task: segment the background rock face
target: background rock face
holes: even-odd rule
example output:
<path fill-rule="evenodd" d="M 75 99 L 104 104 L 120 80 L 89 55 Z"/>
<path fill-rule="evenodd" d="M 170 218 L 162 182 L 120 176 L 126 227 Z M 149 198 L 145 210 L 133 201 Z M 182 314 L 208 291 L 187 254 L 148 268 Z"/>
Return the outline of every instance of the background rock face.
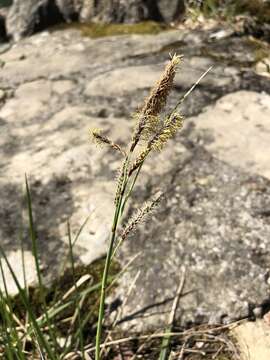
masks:
<path fill-rule="evenodd" d="M 16 41 L 23 37 L 61 22 L 79 21 L 84 22 L 119 23 L 135 23 L 147 20 L 164 21 L 171 21 L 177 19 L 185 12 L 185 8 L 183 0 L 175 0 L 170 2 L 162 0 L 159 1 L 155 0 L 148 1 L 138 0 L 112 1 L 100 0 L 96 1 L 90 0 L 14 0 L 6 17 L 6 29 L 9 36 Z"/>
<path fill-rule="evenodd" d="M 1 199 L 0 216 L 0 240 L 11 260 L 16 264 L 21 218 L 23 223 L 23 237 L 26 249 L 30 251 L 26 213 L 21 211 L 24 176 L 26 172 L 30 182 L 44 274 L 50 279 L 58 272 L 67 250 L 67 219 L 71 222 L 73 234 L 90 215 L 74 252 L 78 262 L 88 263 L 104 254 L 111 222 L 116 175 L 121 159 L 106 149 L 99 150 L 89 142 L 89 128 L 101 127 L 117 142 L 125 144 L 132 129 L 131 115 L 143 101 L 153 83 L 158 79 L 170 52 L 184 53 L 185 60 L 177 76 L 168 107 L 173 106 L 192 84 L 209 66 L 214 65 L 213 69 L 183 105 L 182 111 L 187 117 L 183 132 L 162 152 L 145 164 L 144 175 L 140 182 L 129 210 L 130 214 L 158 189 L 168 189 L 166 197 L 153 218 L 143 225 L 137 234 L 127 241 L 119 254 L 119 260 L 123 266 L 137 251 L 142 253 L 114 293 L 114 299 L 123 299 L 137 270 L 141 270 L 135 289 L 123 310 L 122 327 L 133 326 L 137 329 L 159 325 L 167 317 L 183 265 L 187 268 L 186 292 L 180 307 L 182 324 L 192 321 L 226 321 L 250 314 L 254 306 L 267 306 L 269 298 L 269 209 L 270 205 L 269 188 L 270 166 L 266 156 L 268 147 L 270 78 L 258 76 L 251 67 L 256 61 L 248 40 L 234 37 L 209 44 L 209 32 L 168 31 L 157 35 L 113 37 L 93 40 L 81 37 L 79 32 L 70 30 L 61 32 L 43 33 L 20 42 L 1 55 L 0 92 L 1 159 L 0 188 Z M 239 49 L 235 63 L 231 63 L 232 44 Z M 153 315 L 162 310 L 163 316 Z M 133 317 L 130 323 L 123 322 Z M 223 54 L 222 61 L 216 61 Z"/>

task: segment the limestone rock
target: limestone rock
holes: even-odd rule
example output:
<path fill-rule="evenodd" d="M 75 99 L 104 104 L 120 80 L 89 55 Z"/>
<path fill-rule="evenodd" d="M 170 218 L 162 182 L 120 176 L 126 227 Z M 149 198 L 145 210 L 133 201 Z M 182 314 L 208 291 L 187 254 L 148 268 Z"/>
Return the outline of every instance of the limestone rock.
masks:
<path fill-rule="evenodd" d="M 228 64 L 205 52 L 208 44 L 209 33 L 190 31 L 170 31 L 154 35 L 131 35 L 98 39 L 83 38 L 76 29 L 38 34 L 11 45 L 10 49 L 1 54 L 0 88 L 5 93 L 0 103 L 0 123 L 2 136 L 0 140 L 0 191 L 1 195 L 0 218 L 0 241 L 9 257 L 18 250 L 20 225 L 17 219 L 22 218 L 24 240 L 26 251 L 31 249 L 27 228 L 27 217 L 25 211 L 21 214 L 24 173 L 28 175 L 31 188 L 34 213 L 44 275 L 51 279 L 56 276 L 68 250 L 67 239 L 67 219 L 70 223 L 74 235 L 86 218 L 90 217 L 74 250 L 77 263 L 88 263 L 104 254 L 110 229 L 116 173 L 122 158 L 105 148 L 101 150 L 90 144 L 89 131 L 91 127 L 101 128 L 117 142 L 124 146 L 133 127 L 132 116 L 158 78 L 170 51 L 184 53 L 185 59 L 167 105 L 170 110 L 202 72 L 214 64 L 213 70 L 185 101 L 181 110 L 187 117 L 182 134 L 169 144 L 165 151 L 152 157 L 145 165 L 143 175 L 134 195 L 131 213 L 159 188 L 169 189 L 159 211 L 125 244 L 118 256 L 122 266 L 138 251 L 142 253 L 115 293 L 116 298 L 123 299 L 138 268 L 141 272 L 134 292 L 124 308 L 122 326 L 138 329 L 165 324 L 181 271 L 182 264 L 187 266 L 187 284 L 185 296 L 181 299 L 179 311 L 185 324 L 192 322 L 230 320 L 248 315 L 269 299 L 269 180 L 259 175 L 269 176 L 265 155 L 268 128 L 270 83 L 268 78 L 256 75 L 251 68 L 242 67 L 243 63 Z M 245 62 L 249 56 L 245 38 L 226 39 L 211 44 L 211 51 L 218 49 L 220 54 L 230 56 L 230 44 L 239 49 L 237 56 Z M 166 312 L 161 316 L 149 316 L 160 310 Z M 247 148 L 246 135 L 253 149 Z M 129 325 L 123 320 L 133 317 Z M 165 304 L 156 306 L 156 301 Z M 253 165 L 247 159 L 252 157 Z"/>
<path fill-rule="evenodd" d="M 179 155 L 175 162 L 169 157 L 162 162 L 168 163 L 170 169 L 162 179 L 153 177 L 149 180 L 148 187 L 152 192 L 157 187 L 169 188 L 166 198 L 156 213 L 136 234 L 126 241 L 121 251 L 120 257 L 123 262 L 140 252 L 140 254 L 130 271 L 122 281 L 115 296 L 125 302 L 121 319 L 119 324 L 122 328 L 138 330 L 162 326 L 168 318 L 175 292 L 181 276 L 183 265 L 187 269 L 186 284 L 180 303 L 178 315 L 182 324 L 198 323 L 211 321 L 218 314 L 216 322 L 224 321 L 228 322 L 241 318 L 248 317 L 254 304 L 263 303 L 269 296 L 268 273 L 269 253 L 267 249 L 270 230 L 269 217 L 263 214 L 263 209 L 268 208 L 270 201 L 269 180 L 242 172 L 214 158 L 202 148 L 190 152 L 189 157 Z M 139 270 L 140 275 L 130 297 L 126 301 L 125 296 L 129 285 Z M 138 200 L 148 195 L 142 186 L 137 193 Z"/>
<path fill-rule="evenodd" d="M 24 1 L 18 0 L 14 0 L 12 5 L 8 13 L 6 20 L 6 26 L 8 36 L 12 36 L 15 41 L 19 40 L 23 36 L 29 35 L 34 32 L 35 25 L 40 21 L 39 15 L 39 11 L 46 7 L 48 0 L 28 0 Z"/>
<path fill-rule="evenodd" d="M 214 155 L 222 160 L 235 166 L 247 170 L 251 173 L 256 173 L 264 176 L 270 178 L 269 147 L 269 138 L 270 126 L 269 122 L 270 112 L 270 96 L 265 93 L 258 93 L 250 91 L 238 91 L 240 92 L 230 94 L 220 99 L 215 105 L 208 108 L 197 117 L 191 119 L 196 125 L 196 127 L 206 134 L 205 147 Z"/>
<path fill-rule="evenodd" d="M 181 19 L 184 16 L 185 12 L 185 1 L 181 0 L 159 0 L 158 3 L 159 8 L 162 15 L 165 21 L 169 22 Z"/>
<path fill-rule="evenodd" d="M 234 338 L 236 338 L 238 346 L 240 349 L 240 360 L 268 360 L 270 356 L 270 339 L 269 341 L 270 333 L 270 329 L 269 324 L 262 320 L 258 320 L 255 322 L 245 322 L 241 324 L 232 330 L 232 334 Z"/>
<path fill-rule="evenodd" d="M 8 260 L 12 265 L 13 271 L 16 273 L 18 282 L 23 289 L 24 285 L 24 279 L 29 286 L 33 286 L 37 284 L 38 280 L 37 273 L 34 271 L 29 271 L 29 269 L 35 269 L 35 260 L 33 256 L 31 251 L 24 251 L 24 260 L 22 260 L 22 255 L 21 250 L 13 250 L 8 255 Z M 18 290 L 11 273 L 6 263 L 2 260 L 3 271 L 8 293 L 12 296 L 17 294 Z M 5 291 L 3 279 L 0 273 L 0 288 L 3 293 Z M 24 277 L 24 269 L 25 271 L 25 276 L 25 280 Z M 25 269 L 23 267 L 24 264 Z"/>
<path fill-rule="evenodd" d="M 269 58 L 265 58 L 257 63 L 255 68 L 257 73 L 260 75 L 268 77 L 270 77 L 270 58 L 268 57 Z"/>

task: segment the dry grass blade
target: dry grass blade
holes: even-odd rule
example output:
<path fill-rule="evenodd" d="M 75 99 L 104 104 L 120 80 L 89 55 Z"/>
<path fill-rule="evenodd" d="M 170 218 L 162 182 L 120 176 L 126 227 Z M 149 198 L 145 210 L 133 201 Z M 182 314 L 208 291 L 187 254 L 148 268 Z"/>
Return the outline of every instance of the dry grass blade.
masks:
<path fill-rule="evenodd" d="M 175 319 L 177 307 L 178 307 L 180 298 L 182 294 L 184 288 L 186 276 L 186 270 L 184 267 L 183 269 L 179 284 L 174 301 L 173 302 L 172 307 L 169 318 L 167 331 L 168 333 L 172 331 L 173 326 Z M 170 339 L 171 339 L 169 335 L 165 335 L 162 342 L 161 349 L 159 357 L 159 360 L 165 360 L 168 358 L 169 354 Z"/>
<path fill-rule="evenodd" d="M 169 325 L 173 326 L 174 320 L 175 322 L 176 311 L 178 307 L 180 299 L 184 289 L 186 278 L 186 268 L 183 268 L 182 275 L 180 279 L 179 285 L 177 291 L 172 307 L 169 319 Z"/>

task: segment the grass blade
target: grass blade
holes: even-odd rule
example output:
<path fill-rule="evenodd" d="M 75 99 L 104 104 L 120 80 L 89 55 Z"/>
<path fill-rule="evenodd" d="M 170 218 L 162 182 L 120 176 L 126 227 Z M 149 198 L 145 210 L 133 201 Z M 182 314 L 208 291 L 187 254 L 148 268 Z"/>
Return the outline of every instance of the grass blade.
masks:
<path fill-rule="evenodd" d="M 44 349 L 46 353 L 50 360 L 57 360 L 57 359 L 52 350 L 41 330 L 37 322 L 28 299 L 24 290 L 21 286 L 17 278 L 11 265 L 8 260 L 6 255 L 2 247 L 0 245 L 0 254 L 4 259 L 18 290 L 20 298 L 21 299 L 26 310 L 28 311 L 29 317 L 31 324 L 37 335 L 37 338 L 39 342 L 40 347 Z"/>
<path fill-rule="evenodd" d="M 166 330 L 165 329 L 165 334 L 162 341 L 160 354 L 159 355 L 159 360 L 166 360 L 169 358 L 170 352 L 170 347 L 171 337 L 170 333 L 172 333 L 175 317 L 176 312 L 179 302 L 185 283 L 186 270 L 184 268 L 183 271 L 177 291 L 172 307 L 169 319 L 169 324 Z"/>
<path fill-rule="evenodd" d="M 35 266 L 38 279 L 38 285 L 40 292 L 41 296 L 41 300 L 43 304 L 43 309 L 47 323 L 51 340 L 54 344 L 55 350 L 57 349 L 56 335 L 53 329 L 56 328 L 52 326 L 52 325 L 49 317 L 48 317 L 46 300 L 44 291 L 44 287 L 43 285 L 41 272 L 39 263 L 38 256 L 37 237 L 34 224 L 32 206 L 32 202 L 30 190 L 27 175 L 25 175 L 26 196 L 28 212 L 29 222 L 29 231 L 32 244 L 32 251 L 34 258 L 35 262 Z"/>

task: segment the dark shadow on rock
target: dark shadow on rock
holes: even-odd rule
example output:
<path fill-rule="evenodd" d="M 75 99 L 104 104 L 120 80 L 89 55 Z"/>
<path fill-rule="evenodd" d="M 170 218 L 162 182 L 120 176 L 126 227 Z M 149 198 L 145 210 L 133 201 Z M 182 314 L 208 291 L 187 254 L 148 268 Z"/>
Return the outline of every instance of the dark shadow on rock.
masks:
<path fill-rule="evenodd" d="M 68 177 L 55 177 L 45 184 L 40 181 L 29 179 L 35 227 L 38 241 L 38 246 L 40 259 L 46 275 L 49 268 L 50 275 L 55 274 L 55 271 L 59 270 L 59 265 L 69 250 L 68 245 L 61 240 L 63 236 L 59 231 L 59 225 L 67 222 L 74 212 L 74 206 L 71 191 L 71 183 Z M 0 230 L 1 236 L 1 245 L 7 253 L 20 248 L 20 240 L 22 238 L 24 249 L 31 251 L 32 247 L 29 232 L 29 221 L 26 196 L 24 186 L 20 186 L 12 183 L 6 183 L 1 185 L 0 191 L 1 195 L 0 220 L 1 226 Z M 75 261 L 77 257 L 75 253 Z"/>
<path fill-rule="evenodd" d="M 64 17 L 61 13 L 55 2 L 55 0 L 49 0 L 46 6 L 41 6 L 39 9 L 38 14 L 38 18 L 39 20 L 35 26 L 34 31 L 35 32 L 39 32 L 55 25 L 66 22 Z M 77 21 L 79 17 L 75 14 L 70 14 L 68 21 Z"/>
<path fill-rule="evenodd" d="M 152 311 L 151 314 L 146 314 L 148 310 L 155 309 L 155 310 L 159 307 L 163 305 L 163 306 L 167 304 L 172 302 L 174 299 L 175 298 L 171 297 L 169 298 L 168 298 L 158 302 L 152 303 L 126 316 L 117 322 L 117 325 L 122 324 L 120 323 L 126 322 L 131 320 L 140 318 L 144 318 L 147 316 L 152 316 L 160 313 L 164 314 L 164 310 L 160 312 L 156 311 L 153 313 Z"/>
<path fill-rule="evenodd" d="M 5 24 L 5 18 L 4 16 L 0 14 L 0 43 L 7 41 L 7 36 Z"/>

